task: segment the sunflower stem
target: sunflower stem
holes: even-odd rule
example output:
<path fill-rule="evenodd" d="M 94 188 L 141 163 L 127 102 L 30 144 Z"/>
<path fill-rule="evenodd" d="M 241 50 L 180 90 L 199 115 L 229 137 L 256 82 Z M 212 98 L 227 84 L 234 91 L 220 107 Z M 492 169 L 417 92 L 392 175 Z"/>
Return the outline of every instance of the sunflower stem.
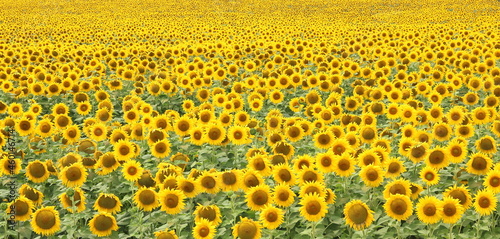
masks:
<path fill-rule="evenodd" d="M 478 212 L 477 214 L 476 229 L 476 236 L 478 236 L 479 238 L 480 234 L 480 228 L 479 228 L 481 216 Z"/>
<path fill-rule="evenodd" d="M 452 234 L 453 235 L 452 231 L 453 233 L 453 228 L 454 224 L 450 224 L 449 232 L 448 239 L 452 239 L 453 238 Z"/>
<path fill-rule="evenodd" d="M 315 233 L 316 226 L 316 222 L 312 221 L 311 222 L 311 230 L 310 237 L 312 238 L 316 238 Z"/>
<path fill-rule="evenodd" d="M 397 220 L 396 219 L 396 224 L 397 238 L 399 239 L 403 238 L 401 236 L 400 228 L 401 224 L 401 221 Z"/>

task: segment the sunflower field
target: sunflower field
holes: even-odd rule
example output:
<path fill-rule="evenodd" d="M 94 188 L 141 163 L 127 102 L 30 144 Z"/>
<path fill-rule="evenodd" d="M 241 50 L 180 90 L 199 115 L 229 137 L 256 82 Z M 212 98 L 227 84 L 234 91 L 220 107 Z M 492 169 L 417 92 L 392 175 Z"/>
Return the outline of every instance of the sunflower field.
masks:
<path fill-rule="evenodd" d="M 500 233 L 500 211 L 497 207 L 500 186 L 500 1 L 492 0 L 348 0 L 338 1 L 304 0 L 201 0 L 169 1 L 144 0 L 3 0 L 0 4 L 0 147 L 0 238 L 162 238 L 237 238 L 246 239 L 269 238 L 491 238 Z"/>

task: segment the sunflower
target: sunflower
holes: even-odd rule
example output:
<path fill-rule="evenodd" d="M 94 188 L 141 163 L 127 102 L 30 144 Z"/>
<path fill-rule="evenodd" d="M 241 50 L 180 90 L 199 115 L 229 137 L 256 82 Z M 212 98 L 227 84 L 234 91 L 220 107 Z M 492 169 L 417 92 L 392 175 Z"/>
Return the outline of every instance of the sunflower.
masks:
<path fill-rule="evenodd" d="M 448 124 L 444 123 L 438 123 L 433 126 L 433 137 L 439 141 L 445 141 L 449 139 L 451 137 L 452 133 L 452 129 Z"/>
<path fill-rule="evenodd" d="M 316 193 L 317 194 L 321 197 L 325 197 L 326 195 L 326 188 L 324 184 L 325 183 L 315 182 L 308 182 L 301 186 L 300 189 L 299 195 L 300 197 L 304 197 L 305 195 L 310 194 Z"/>
<path fill-rule="evenodd" d="M 276 185 L 273 190 L 272 196 L 273 200 L 277 205 L 283 207 L 287 207 L 294 203 L 295 194 L 291 189 L 289 185 L 282 183 L 277 185 Z"/>
<path fill-rule="evenodd" d="M 445 196 L 442 201 L 441 203 L 442 207 L 442 220 L 444 223 L 453 224 L 457 222 L 462 216 L 465 210 L 463 206 L 459 203 L 459 200 L 451 197 L 447 197 Z"/>
<path fill-rule="evenodd" d="M 260 212 L 259 219 L 259 220 L 265 228 L 271 229 L 275 229 L 280 226 L 283 222 L 284 214 L 283 210 L 275 207 L 273 206 L 267 206 Z"/>
<path fill-rule="evenodd" d="M 155 237 L 155 239 L 178 239 L 178 236 L 176 235 L 174 230 L 168 231 L 166 228 L 165 230 L 156 232 L 154 233 Z"/>
<path fill-rule="evenodd" d="M 377 187 L 383 182 L 384 178 L 384 172 L 380 166 L 369 165 L 364 167 L 363 167 L 359 173 L 359 174 L 365 185 L 372 187 Z"/>
<path fill-rule="evenodd" d="M 100 212 L 104 212 L 114 214 L 118 212 L 120 212 L 122 204 L 121 203 L 117 196 L 116 196 L 112 194 L 106 194 L 100 193 L 100 194 L 97 200 L 95 201 L 94 206 L 95 209 Z"/>
<path fill-rule="evenodd" d="M 320 220 L 325 216 L 328 211 L 327 205 L 325 201 L 324 202 L 324 197 L 320 197 L 318 194 L 314 193 L 312 194 L 307 194 L 301 198 L 300 204 L 302 205 L 300 209 L 300 213 L 302 217 L 309 221 L 315 221 L 315 222 Z"/>
<path fill-rule="evenodd" d="M 68 142 L 65 144 L 73 144 L 79 141 L 81 134 L 81 132 L 78 126 L 76 125 L 70 125 L 72 126 L 68 126 L 63 132 L 63 138 Z"/>
<path fill-rule="evenodd" d="M 99 237 L 108 236 L 112 234 L 112 231 L 116 231 L 119 228 L 117 224 L 116 220 L 114 216 L 108 213 L 102 212 L 99 213 L 94 215 L 92 219 L 90 220 L 88 224 L 92 233 L 93 234 L 99 236 Z"/>
<path fill-rule="evenodd" d="M 33 213 L 31 218 L 31 226 L 34 232 L 41 235 L 45 236 L 49 236 L 54 234 L 60 230 L 60 220 L 59 213 L 54 206 L 48 206 L 40 208 Z"/>
<path fill-rule="evenodd" d="M 489 171 L 484 179 L 483 184 L 486 189 L 496 194 L 500 192 L 500 171 L 496 170 L 492 170 L 490 171 Z"/>
<path fill-rule="evenodd" d="M 342 155 L 335 157 L 332 165 L 333 172 L 342 177 L 347 177 L 351 175 L 355 172 L 355 162 L 351 155 L 348 153 L 343 153 Z"/>
<path fill-rule="evenodd" d="M 34 132 L 35 127 L 34 126 L 34 121 L 24 117 L 16 121 L 15 128 L 16 131 L 18 132 L 19 136 L 26 136 Z"/>
<path fill-rule="evenodd" d="M 232 233 L 235 238 L 239 237 L 242 239 L 257 239 L 261 238 L 261 226 L 259 222 L 246 218 L 241 218 L 240 222 L 239 222 L 234 226 L 231 228 L 233 229 Z"/>
<path fill-rule="evenodd" d="M 36 183 L 40 183 L 46 181 L 50 175 L 50 174 L 47 169 L 47 167 L 45 163 L 38 160 L 33 161 L 29 162 L 26 168 L 26 172 L 25 174 L 29 180 Z"/>
<path fill-rule="evenodd" d="M 126 180 L 134 182 L 138 180 L 141 176 L 144 170 L 141 166 L 140 163 L 134 160 L 129 160 L 122 165 L 122 170 L 123 176 Z"/>
<path fill-rule="evenodd" d="M 169 214 L 177 214 L 181 212 L 184 208 L 185 206 L 184 200 L 186 197 L 181 190 L 173 189 L 164 189 L 159 192 L 159 199 L 161 207 L 161 210 L 166 212 Z"/>
<path fill-rule="evenodd" d="M 489 215 L 495 211 L 496 211 L 497 202 L 497 198 L 496 198 L 494 193 L 490 191 L 486 190 L 482 190 L 478 191 L 474 199 L 474 207 L 476 211 L 477 212 L 481 215 L 483 216 L 485 215 Z"/>
<path fill-rule="evenodd" d="M 490 170 L 492 166 L 492 159 L 489 157 L 481 153 L 476 153 L 472 155 L 471 155 L 469 160 L 467 164 L 467 168 L 466 169 L 468 173 L 479 175 L 483 175 L 487 174 Z"/>
<path fill-rule="evenodd" d="M 303 185 L 309 182 L 323 182 L 323 179 L 324 177 L 322 173 L 317 171 L 312 168 L 304 168 L 298 172 L 298 181 L 299 185 Z"/>
<path fill-rule="evenodd" d="M 253 170 L 246 170 L 242 178 L 243 184 L 242 182 L 242 187 L 244 191 L 247 191 L 253 187 L 263 184 L 264 180 L 262 176 L 257 172 Z"/>
<path fill-rule="evenodd" d="M 246 194 L 246 201 L 249 208 L 256 211 L 263 209 L 266 205 L 268 205 L 272 203 L 272 199 L 269 186 L 265 184 L 262 184 L 257 186 L 250 188 Z"/>
<path fill-rule="evenodd" d="M 416 214 L 420 221 L 427 224 L 434 224 L 440 221 L 442 216 L 443 210 L 443 208 L 440 200 L 433 196 L 425 196 L 419 200 L 416 206 Z"/>
<path fill-rule="evenodd" d="M 221 190 L 220 184 L 221 184 L 217 173 L 206 171 L 196 179 L 198 185 L 200 185 L 202 190 L 207 193 L 215 194 Z"/>
<path fill-rule="evenodd" d="M 454 138 L 456 139 L 451 140 L 448 145 L 446 149 L 448 151 L 447 154 L 448 155 L 451 162 L 456 163 L 460 163 L 464 160 L 467 155 L 467 144 L 458 138 Z"/>
<path fill-rule="evenodd" d="M 434 168 L 438 170 L 443 168 L 449 165 L 450 161 L 448 160 L 449 156 L 448 157 L 447 152 L 444 148 L 440 147 L 436 147 L 436 148 L 430 150 L 429 153 L 426 158 L 425 162 L 427 166 Z"/>
<path fill-rule="evenodd" d="M 319 171 L 323 173 L 327 173 L 334 172 L 334 162 L 336 157 L 338 157 L 330 151 L 329 151 L 325 153 L 320 153 L 316 155 L 316 163 L 315 163 L 318 168 Z"/>
<path fill-rule="evenodd" d="M 455 134 L 458 136 L 465 138 L 470 138 L 474 135 L 475 131 L 474 127 L 471 125 L 461 125 L 455 128 Z"/>
<path fill-rule="evenodd" d="M 26 184 L 24 184 L 19 188 L 19 192 L 20 196 L 23 196 L 32 201 L 35 206 L 37 205 L 41 205 L 44 196 L 43 193 L 34 188 L 31 187 Z"/>
<path fill-rule="evenodd" d="M 104 140 L 107 139 L 108 131 L 108 129 L 104 123 L 100 122 L 92 125 L 90 127 L 89 133 L 90 133 L 89 137 L 94 140 L 99 142 Z"/>
<path fill-rule="evenodd" d="M 213 226 L 218 226 L 222 221 L 221 217 L 221 213 L 219 207 L 215 205 L 206 206 L 198 205 L 195 210 L 193 214 L 195 215 L 195 222 L 200 224 L 202 220 L 208 220 L 209 223 L 215 225 Z"/>
<path fill-rule="evenodd" d="M 387 199 L 391 196 L 397 194 L 405 195 L 407 196 L 411 196 L 411 188 L 410 190 L 411 185 L 409 181 L 407 180 L 402 179 L 398 179 L 391 182 L 386 185 L 383 194 L 384 198 Z"/>
<path fill-rule="evenodd" d="M 486 136 L 482 137 L 475 142 L 475 145 L 476 149 L 482 153 L 489 154 L 493 154 L 497 152 L 496 144 L 497 146 L 497 144 L 494 138 L 490 136 Z"/>
<path fill-rule="evenodd" d="M 412 162 L 417 163 L 425 159 L 429 153 L 429 144 L 427 143 L 422 143 L 418 144 L 416 143 L 410 146 L 410 147 L 408 156 Z"/>
<path fill-rule="evenodd" d="M 192 234 L 195 239 L 209 239 L 214 238 L 214 237 L 216 233 L 216 225 L 212 223 L 208 220 L 204 218 L 202 218 L 198 220 L 193 228 Z"/>
<path fill-rule="evenodd" d="M 363 230 L 371 225 L 374 219 L 373 214 L 374 212 L 363 202 L 359 200 L 353 200 L 345 205 L 343 213 L 344 213 L 346 223 L 355 230 Z"/>
<path fill-rule="evenodd" d="M 449 110 L 446 115 L 446 119 L 447 119 L 449 124 L 456 125 L 460 124 L 464 121 L 465 115 L 465 109 L 461 106 L 455 106 Z"/>
<path fill-rule="evenodd" d="M 386 178 L 393 178 L 397 177 L 403 173 L 406 172 L 406 168 L 403 163 L 399 158 L 391 157 L 386 161 L 384 162 L 384 166 L 386 170 L 385 175 Z"/>
<path fill-rule="evenodd" d="M 421 185 L 414 183 L 410 183 L 411 196 L 410 194 L 410 196 L 412 200 L 414 200 L 418 198 L 420 193 L 423 191 L 423 187 Z"/>
<path fill-rule="evenodd" d="M 409 197 L 405 195 L 397 194 L 396 194 L 389 197 L 384 205 L 384 208 L 387 215 L 397 220 L 405 220 L 410 216 L 412 215 L 413 211 L 413 206 L 411 201 Z"/>
<path fill-rule="evenodd" d="M 317 148 L 324 149 L 329 149 L 333 145 L 334 139 L 335 137 L 331 131 L 323 131 L 325 132 L 320 132 L 315 134 L 314 137 L 314 144 Z"/>
<path fill-rule="evenodd" d="M 69 166 L 63 168 L 59 174 L 59 176 L 65 186 L 70 187 L 81 187 L 86 180 L 88 174 L 85 168 L 81 162 L 77 162 L 75 163 L 74 163 Z"/>
<path fill-rule="evenodd" d="M 364 167 L 369 165 L 380 166 L 380 162 L 381 163 L 379 155 L 374 152 L 374 148 L 370 148 L 372 149 L 368 149 L 359 154 L 357 158 L 359 168 L 360 167 Z"/>
<path fill-rule="evenodd" d="M 33 202 L 27 198 L 21 195 L 18 198 L 11 202 L 7 205 L 6 214 L 8 215 L 12 215 L 11 209 L 12 211 L 13 209 L 15 215 L 14 220 L 19 221 L 26 221 L 30 219 L 33 212 L 34 206 Z"/>
<path fill-rule="evenodd" d="M 154 157 L 160 158 L 164 158 L 168 156 L 169 155 L 171 151 L 170 146 L 170 142 L 166 139 L 164 139 L 156 142 L 150 147 L 151 153 Z"/>
<path fill-rule="evenodd" d="M 141 187 L 134 195 L 134 202 L 137 206 L 140 209 L 144 211 L 151 211 L 159 206 L 159 200 L 158 193 L 152 188 Z"/>
<path fill-rule="evenodd" d="M 365 125 L 360 128 L 359 133 L 361 141 L 365 142 L 366 143 L 370 143 L 377 139 L 378 137 L 377 133 L 377 129 L 375 126 L 369 125 Z"/>
<path fill-rule="evenodd" d="M 76 188 L 72 189 L 66 191 L 68 192 L 62 193 L 59 197 L 59 198 L 64 208 L 71 212 L 74 212 L 73 206 L 75 207 L 77 212 L 81 212 L 86 209 L 85 208 L 85 200 L 86 198 L 83 191 L 79 188 Z"/>
<path fill-rule="evenodd" d="M 444 197 L 450 197 L 459 200 L 459 204 L 463 206 L 464 210 L 469 209 L 472 205 L 472 198 L 466 186 L 460 185 L 462 186 L 457 186 L 455 185 L 451 187 L 447 188 L 443 194 Z"/>
<path fill-rule="evenodd" d="M 221 126 L 217 124 L 209 124 L 205 129 L 203 137 L 204 138 L 204 142 L 206 142 L 213 145 L 221 145 L 224 140 L 226 136 L 226 130 Z"/>
<path fill-rule="evenodd" d="M 242 176 L 243 176 L 241 171 L 233 169 L 234 170 L 230 170 L 223 172 L 219 175 L 221 183 L 221 187 L 223 191 L 237 191 L 241 186 L 241 180 Z"/>
<path fill-rule="evenodd" d="M 277 142 L 273 147 L 273 153 L 277 154 L 281 154 L 287 156 L 285 157 L 289 158 L 295 153 L 295 149 L 293 145 L 290 144 L 285 141 L 279 141 L 281 142 Z"/>

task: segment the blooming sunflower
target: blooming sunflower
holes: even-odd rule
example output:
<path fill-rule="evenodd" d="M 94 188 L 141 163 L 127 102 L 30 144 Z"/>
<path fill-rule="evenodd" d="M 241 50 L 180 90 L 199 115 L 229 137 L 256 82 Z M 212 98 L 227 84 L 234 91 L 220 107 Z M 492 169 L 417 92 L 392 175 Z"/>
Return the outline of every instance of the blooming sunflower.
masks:
<path fill-rule="evenodd" d="M 273 176 L 274 180 L 278 183 L 285 183 L 289 185 L 294 185 L 296 180 L 296 177 L 294 172 L 290 167 L 288 164 L 284 163 L 285 164 L 277 164 L 279 165 L 273 167 Z"/>
<path fill-rule="evenodd" d="M 304 168 L 298 172 L 298 181 L 299 185 L 303 185 L 309 182 L 323 182 L 323 179 L 324 177 L 322 173 L 317 171 L 312 168 Z"/>
<path fill-rule="evenodd" d="M 351 175 L 355 172 L 355 162 L 350 153 L 343 153 L 342 155 L 335 157 L 333 164 L 333 172 L 338 175 L 342 177 L 347 177 Z"/>
<path fill-rule="evenodd" d="M 241 188 L 241 184 L 242 172 L 239 170 L 233 170 L 235 169 L 223 172 L 219 175 L 221 182 L 221 187 L 223 191 L 236 191 Z"/>
<path fill-rule="evenodd" d="M 273 201 L 279 206 L 283 207 L 287 207 L 293 204 L 295 196 L 296 196 L 294 192 L 291 190 L 290 185 L 288 185 L 284 183 L 280 183 L 274 187 L 272 195 Z"/>
<path fill-rule="evenodd" d="M 487 154 L 493 154 L 497 152 L 496 143 L 495 139 L 492 137 L 487 135 L 487 136 L 482 137 L 475 142 L 475 145 L 476 149 L 482 153 Z"/>
<path fill-rule="evenodd" d="M 397 194 L 390 196 L 389 198 L 384 205 L 384 208 L 387 215 L 397 220 L 405 220 L 410 216 L 412 215 L 413 211 L 413 206 L 411 201 L 409 197 L 405 195 Z"/>
<path fill-rule="evenodd" d="M 133 157 L 135 153 L 134 150 L 133 145 L 130 141 L 126 140 L 119 140 L 118 142 L 114 144 L 113 152 L 115 157 L 118 161 L 127 161 Z"/>
<path fill-rule="evenodd" d="M 19 221 L 26 221 L 30 219 L 33 212 L 34 206 L 33 202 L 27 198 L 21 195 L 18 198 L 7 205 L 6 212 L 7 215 L 10 215 L 10 211 L 14 208 L 15 214 L 14 220 Z"/>
<path fill-rule="evenodd" d="M 472 205 L 472 198 L 467 187 L 462 185 L 458 186 L 455 185 L 451 187 L 447 188 L 443 194 L 444 197 L 450 197 L 459 200 L 460 205 L 462 205 L 464 209 L 465 210 L 471 207 Z"/>
<path fill-rule="evenodd" d="M 467 168 L 466 169 L 468 173 L 479 175 L 483 175 L 487 174 L 490 170 L 492 166 L 492 159 L 489 157 L 481 153 L 475 153 L 477 154 L 470 155 L 470 158 L 467 164 Z"/>
<path fill-rule="evenodd" d="M 316 163 L 315 163 L 321 173 L 327 173 L 334 172 L 334 161 L 337 156 L 330 151 L 325 152 L 327 153 L 320 153 L 316 155 L 315 160 L 316 158 Z"/>
<path fill-rule="evenodd" d="M 95 235 L 100 236 L 98 237 L 108 236 L 112 234 L 112 231 L 116 231 L 119 228 L 116 221 L 115 217 L 108 213 L 102 212 L 101 213 L 95 214 L 88 224 L 90 228 L 90 231 Z"/>
<path fill-rule="evenodd" d="M 440 179 L 440 177 L 437 169 L 427 166 L 420 171 L 420 178 L 428 185 L 434 185 L 438 183 Z"/>
<path fill-rule="evenodd" d="M 315 147 L 322 149 L 329 149 L 333 145 L 335 136 L 333 134 L 331 131 L 322 131 L 324 132 L 319 132 L 314 135 L 314 143 Z"/>
<path fill-rule="evenodd" d="M 216 231 L 216 225 L 212 223 L 208 220 L 204 218 L 202 218 L 197 221 L 196 220 L 196 224 L 193 229 L 192 234 L 195 239 L 209 239 L 214 238 Z"/>
<path fill-rule="evenodd" d="M 134 160 L 129 160 L 122 165 L 122 173 L 124 178 L 129 181 L 134 182 L 138 180 L 141 176 L 143 173 L 144 169 L 142 168 L 140 163 Z"/>
<path fill-rule="evenodd" d="M 486 190 L 481 190 L 479 191 L 478 191 L 474 199 L 474 207 L 477 212 L 481 215 L 489 215 L 495 211 L 496 211 L 497 202 L 497 198 L 496 198 L 494 193 L 490 191 Z"/>
<path fill-rule="evenodd" d="M 178 239 L 178 237 L 175 232 L 174 230 L 168 231 L 168 229 L 166 229 L 162 231 L 158 231 L 154 233 L 155 237 L 155 239 Z"/>
<path fill-rule="evenodd" d="M 269 186 L 265 184 L 262 184 L 257 186 L 250 188 L 246 194 L 246 201 L 249 208 L 256 211 L 263 209 L 266 205 L 268 205 L 272 203 L 272 199 Z"/>
<path fill-rule="evenodd" d="M 484 179 L 483 184 L 487 189 L 495 194 L 500 192 L 500 171 L 498 170 L 492 170 L 490 171 L 489 171 Z"/>
<path fill-rule="evenodd" d="M 324 199 L 324 197 L 320 197 L 318 193 L 313 193 L 311 194 L 307 194 L 302 197 L 299 203 L 302 205 L 300 209 L 300 213 L 306 220 L 311 221 L 318 221 L 322 219 L 326 214 L 328 211 L 327 205 Z"/>
<path fill-rule="evenodd" d="M 35 233 L 45 236 L 49 236 L 54 234 L 60 230 L 60 220 L 59 213 L 54 206 L 48 206 L 46 207 L 42 207 L 37 210 L 32 214 L 31 225 Z"/>
<path fill-rule="evenodd" d="M 85 168 L 81 162 L 76 162 L 69 166 L 63 168 L 59 174 L 59 176 L 65 186 L 70 187 L 81 187 L 86 180 L 88 174 Z"/>
<path fill-rule="evenodd" d="M 256 239 L 261 238 L 261 227 L 260 223 L 247 218 L 241 218 L 240 222 L 235 225 L 235 226 L 231 228 L 233 229 L 232 233 L 235 238 L 238 237 L 246 239 Z"/>
<path fill-rule="evenodd" d="M 260 221 L 265 228 L 272 229 L 276 229 L 280 225 L 283 223 L 284 213 L 282 209 L 277 208 L 273 206 L 267 206 L 260 212 L 259 219 Z"/>
<path fill-rule="evenodd" d="M 243 181 L 242 186 L 244 191 L 247 191 L 253 187 L 263 184 L 264 180 L 262 176 L 257 172 L 253 170 L 246 170 L 244 174 L 243 175 Z"/>
<path fill-rule="evenodd" d="M 437 170 L 441 169 L 449 165 L 450 161 L 448 160 L 449 156 L 448 157 L 447 152 L 444 148 L 440 147 L 436 147 L 436 148 L 429 150 L 429 153 L 425 159 L 425 161 L 426 165 L 431 167 Z"/>
<path fill-rule="evenodd" d="M 371 225 L 374 219 L 373 215 L 373 211 L 369 209 L 369 208 L 365 203 L 360 200 L 353 200 L 346 204 L 343 211 L 345 220 L 348 225 L 355 230 L 362 230 Z"/>
<path fill-rule="evenodd" d="M 359 173 L 360 176 L 365 185 L 372 187 L 376 187 L 380 185 L 383 182 L 384 178 L 384 172 L 380 166 L 379 166 L 370 165 L 363 167 Z"/>
<path fill-rule="evenodd" d="M 171 152 L 170 147 L 170 143 L 167 139 L 163 139 L 154 143 L 150 148 L 151 152 L 153 156 L 159 158 L 163 158 L 167 157 L 170 153 Z"/>
<path fill-rule="evenodd" d="M 452 140 L 451 140 L 448 145 L 446 149 L 448 152 L 449 158 L 451 162 L 456 163 L 460 163 L 464 160 L 467 155 L 467 144 L 459 139 L 461 138 L 456 138 Z"/>
<path fill-rule="evenodd" d="M 95 202 L 93 207 L 99 212 L 104 212 L 108 213 L 113 214 L 120 212 L 122 204 L 121 203 L 118 197 L 113 194 L 108 194 L 100 193 L 100 194 L 96 201 Z"/>
<path fill-rule="evenodd" d="M 134 202 L 137 206 L 140 209 L 144 211 L 151 211 L 159 206 L 159 198 L 157 192 L 152 188 L 141 187 L 134 195 Z"/>
<path fill-rule="evenodd" d="M 260 154 L 255 154 L 246 160 L 248 160 L 248 162 L 247 167 L 252 170 L 259 172 L 259 174 L 265 177 L 271 175 L 272 173 L 268 158 L 267 156 Z"/>
<path fill-rule="evenodd" d="M 440 200 L 433 196 L 425 196 L 419 200 L 416 206 L 416 214 L 420 221 L 427 224 L 434 224 L 440 221 L 442 216 L 443 210 L 443 208 Z"/>
<path fill-rule="evenodd" d="M 463 207 L 459 202 L 459 200 L 451 197 L 447 197 L 445 196 L 442 201 L 442 220 L 444 223 L 453 224 L 457 222 L 461 217 L 464 212 L 465 211 Z"/>
<path fill-rule="evenodd" d="M 44 196 L 42 192 L 38 191 L 38 190 L 33 188 L 26 184 L 24 184 L 19 188 L 19 192 L 20 196 L 23 196 L 32 201 L 34 205 L 39 205 L 42 203 L 43 199 Z"/>
<path fill-rule="evenodd" d="M 423 191 L 423 187 L 421 185 L 413 183 L 410 183 L 411 197 L 412 200 L 414 200 L 418 198 L 420 193 Z"/>
<path fill-rule="evenodd" d="M 386 170 L 385 175 L 386 178 L 393 178 L 398 177 L 402 173 L 406 172 L 406 168 L 403 163 L 399 158 L 392 157 L 383 163 Z"/>
<path fill-rule="evenodd" d="M 200 224 L 202 220 L 208 220 L 209 223 L 214 225 L 217 226 L 222 222 L 221 217 L 221 213 L 219 207 L 215 205 L 205 206 L 199 204 L 196 208 L 193 214 L 195 215 L 195 222 Z"/>
<path fill-rule="evenodd" d="M 198 185 L 200 185 L 202 190 L 205 192 L 209 193 L 214 194 L 220 191 L 221 189 L 220 184 L 221 184 L 217 173 L 207 171 L 203 173 L 196 179 Z"/>
<path fill-rule="evenodd" d="M 249 131 L 251 130 L 247 127 L 245 126 L 239 126 L 235 125 L 237 126 L 231 126 L 228 131 L 227 136 L 231 143 L 237 145 L 241 145 L 251 143 L 250 135 Z"/>
<path fill-rule="evenodd" d="M 177 214 L 181 212 L 184 208 L 185 206 L 184 200 L 186 197 L 182 192 L 182 191 L 175 189 L 165 189 L 159 192 L 159 199 L 161 206 L 161 211 L 165 211 L 169 214 Z"/>
<path fill-rule="evenodd" d="M 203 137 L 204 138 L 204 142 L 206 142 L 213 145 L 221 145 L 224 140 L 226 137 L 226 130 L 221 125 L 215 124 L 209 124 L 205 129 Z"/>
<path fill-rule="evenodd" d="M 391 182 L 386 185 L 383 194 L 385 199 L 387 199 L 391 196 L 397 194 L 405 195 L 407 196 L 411 196 L 411 191 L 410 186 L 411 188 L 411 183 L 407 180 L 402 179 L 398 179 Z"/>
<path fill-rule="evenodd" d="M 50 175 L 50 174 L 47 169 L 47 167 L 45 163 L 38 160 L 36 160 L 28 163 L 27 168 L 26 166 L 26 171 L 25 175 L 26 175 L 28 179 L 36 183 L 40 183 L 45 181 L 46 180 L 47 180 Z"/>

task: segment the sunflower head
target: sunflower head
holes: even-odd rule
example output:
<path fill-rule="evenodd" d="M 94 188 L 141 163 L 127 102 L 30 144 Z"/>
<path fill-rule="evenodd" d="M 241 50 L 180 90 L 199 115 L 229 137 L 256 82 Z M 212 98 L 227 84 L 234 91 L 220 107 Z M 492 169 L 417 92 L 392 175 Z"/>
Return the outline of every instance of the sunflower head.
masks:
<path fill-rule="evenodd" d="M 112 234 L 112 231 L 116 231 L 119 228 L 116 221 L 115 217 L 108 213 L 102 212 L 101 213 L 95 214 L 93 218 L 90 220 L 88 224 L 92 233 L 95 235 L 102 237 L 103 236 L 108 236 Z"/>
<path fill-rule="evenodd" d="M 363 202 L 359 200 L 353 200 L 346 204 L 344 208 L 344 212 L 346 224 L 347 224 L 352 228 L 356 230 L 362 230 L 367 227 L 371 225 L 374 219 L 373 216 L 373 211 L 369 209 L 369 207 Z"/>
<path fill-rule="evenodd" d="M 31 224 L 34 232 L 41 235 L 48 236 L 55 234 L 56 232 L 60 230 L 60 221 L 59 212 L 54 209 L 56 207 L 50 206 L 48 207 L 43 207 L 39 209 L 32 215 Z"/>
<path fill-rule="evenodd" d="M 236 224 L 233 228 L 232 227 L 233 231 L 232 233 L 234 237 L 238 237 L 246 239 L 254 239 L 261 238 L 261 227 L 260 223 L 247 218 L 241 218 L 240 222 Z"/>

